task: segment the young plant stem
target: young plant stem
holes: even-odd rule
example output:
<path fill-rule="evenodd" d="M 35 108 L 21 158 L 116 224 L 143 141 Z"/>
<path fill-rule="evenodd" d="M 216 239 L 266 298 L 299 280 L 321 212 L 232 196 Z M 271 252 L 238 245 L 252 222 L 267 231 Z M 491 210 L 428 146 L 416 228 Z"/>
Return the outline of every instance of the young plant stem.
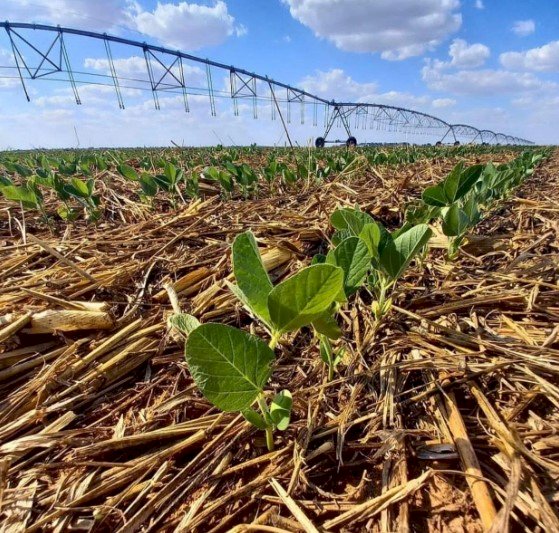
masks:
<path fill-rule="evenodd" d="M 273 350 L 276 348 L 282 333 L 274 332 L 268 346 Z"/>
<path fill-rule="evenodd" d="M 271 425 L 267 425 L 265 430 L 266 436 L 266 444 L 269 451 L 274 451 L 275 447 L 273 437 L 273 429 Z M 263 416 L 267 424 L 269 417 L 269 411 L 264 397 L 262 394 L 258 397 L 257 402 Z"/>

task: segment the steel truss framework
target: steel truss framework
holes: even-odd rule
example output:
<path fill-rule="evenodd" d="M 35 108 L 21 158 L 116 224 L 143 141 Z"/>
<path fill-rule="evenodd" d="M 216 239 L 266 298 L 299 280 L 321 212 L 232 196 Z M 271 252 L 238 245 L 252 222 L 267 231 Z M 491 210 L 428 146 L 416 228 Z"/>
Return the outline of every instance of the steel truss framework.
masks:
<path fill-rule="evenodd" d="M 440 137 L 440 141 L 498 144 L 533 144 L 528 140 L 463 124 L 451 124 L 437 117 L 417 111 L 399 107 L 372 103 L 352 102 L 335 102 L 261 75 L 228 65 L 166 48 L 110 35 L 75 29 L 36 24 L 2 22 L 0 26 L 7 32 L 18 78 L 28 102 L 30 97 L 26 82 L 30 80 L 47 79 L 62 73 L 66 82 L 70 84 L 76 104 L 81 105 L 79 85 L 90 83 L 83 78 L 84 72 L 78 72 L 72 67 L 65 36 L 74 35 L 99 40 L 104 44 L 109 74 L 105 77 L 114 88 L 119 108 L 125 107 L 121 82 L 128 80 L 118 75 L 111 48 L 112 44 L 125 45 L 142 51 L 145 61 L 148 80 L 146 89 L 151 91 L 156 109 L 160 109 L 159 95 L 164 92 L 181 93 L 183 98 L 185 112 L 191 111 L 188 96 L 194 94 L 206 94 L 209 100 L 211 115 L 216 115 L 215 98 L 225 96 L 232 99 L 234 114 L 239 115 L 239 100 L 251 101 L 254 119 L 258 117 L 258 101 L 269 101 L 272 121 L 279 114 L 288 139 L 291 144 L 287 126 L 292 120 L 292 105 L 300 106 L 300 122 L 304 125 L 307 105 L 312 105 L 313 126 L 318 126 L 319 107 L 323 109 L 325 134 L 317 139 L 317 146 L 323 146 L 334 126 L 343 127 L 348 135 L 348 143 L 353 140 L 352 129 L 373 129 L 394 132 L 430 133 Z M 188 87 L 184 62 L 191 62 L 205 67 L 206 86 L 201 88 Z M 227 94 L 215 90 L 212 80 L 212 69 L 228 73 L 229 87 Z M 49 40 L 46 48 L 33 43 L 32 38 L 38 32 Z M 38 61 L 38 65 L 31 65 L 31 55 Z M 285 118 L 280 104 L 284 106 Z M 34 30 L 31 36 L 27 30 Z"/>

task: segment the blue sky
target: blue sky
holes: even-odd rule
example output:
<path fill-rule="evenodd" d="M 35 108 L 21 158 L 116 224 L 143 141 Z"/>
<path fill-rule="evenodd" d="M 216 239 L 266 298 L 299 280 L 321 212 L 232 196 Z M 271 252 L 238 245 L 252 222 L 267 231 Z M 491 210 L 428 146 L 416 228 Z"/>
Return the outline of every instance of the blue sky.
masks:
<path fill-rule="evenodd" d="M 15 22 L 36 22 L 87 29 L 166 46 L 258 72 L 325 97 L 340 100 L 392 104 L 433 114 L 451 123 L 465 123 L 526 138 L 542 143 L 559 144 L 559 0 L 526 0 L 522 2 L 499 0 L 225 0 L 160 1 L 144 0 L 1 0 L 2 18 Z M 99 146 L 169 145 L 171 141 L 188 145 L 244 143 L 285 143 L 280 121 L 270 121 L 270 106 L 259 102 L 259 120 L 254 121 L 248 100 L 239 104 L 240 116 L 234 116 L 230 99 L 217 99 L 217 117 L 210 117 L 208 97 L 190 97 L 191 113 L 185 114 L 180 95 L 160 95 L 161 110 L 156 112 L 150 92 L 137 90 L 140 84 L 129 84 L 122 90 L 127 109 L 120 111 L 113 88 L 106 86 L 79 86 L 83 106 L 75 106 L 69 84 L 52 81 L 29 82 L 31 103 L 26 102 L 17 79 L 0 78 L 0 120 L 11 127 L 0 129 L 0 148 Z M 108 67 L 102 42 L 70 36 L 66 41 L 74 70 L 105 75 Z M 147 79 L 144 58 L 128 46 L 112 47 L 118 74 L 123 77 Z M 304 126 L 293 119 L 289 132 L 301 145 L 322 134 L 322 127 L 312 127 L 312 107 L 307 106 Z M 354 131 L 359 141 L 404 140 L 404 135 L 375 130 Z M 6 32 L 0 33 L 0 66 L 14 67 Z M 186 65 L 187 81 L 196 86 L 205 86 L 205 75 L 198 64 Z M 225 72 L 214 71 L 213 78 L 215 89 L 227 90 Z M 406 136 L 413 142 L 435 142 L 436 136 Z M 27 32 L 35 43 L 44 43 L 44 36 Z M 0 76 L 14 75 L 14 69 L 0 69 Z M 345 133 L 338 128 L 332 136 L 345 137 Z M 32 52 L 23 50 L 26 58 L 33 62 Z M 292 109 L 292 116 L 299 118 L 299 109 Z"/>

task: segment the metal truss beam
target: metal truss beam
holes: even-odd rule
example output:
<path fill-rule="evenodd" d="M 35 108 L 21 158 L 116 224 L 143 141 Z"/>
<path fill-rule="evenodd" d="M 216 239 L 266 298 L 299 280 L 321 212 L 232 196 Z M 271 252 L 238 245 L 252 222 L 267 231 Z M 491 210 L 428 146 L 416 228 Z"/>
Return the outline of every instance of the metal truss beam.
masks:
<path fill-rule="evenodd" d="M 399 132 L 441 133 L 441 143 L 449 136 L 457 143 L 459 138 L 472 142 L 511 144 L 532 144 L 528 140 L 462 124 L 452 124 L 432 115 L 401 107 L 370 103 L 352 102 L 336 102 L 256 73 L 182 52 L 129 39 L 77 29 L 39 24 L 0 22 L 0 28 L 4 28 L 8 35 L 18 75 L 26 98 L 30 99 L 25 80 L 46 77 L 56 73 L 67 73 L 77 104 L 81 103 L 77 87 L 78 82 L 72 69 L 64 38 L 67 34 L 101 40 L 106 50 L 110 74 L 120 108 L 124 108 L 123 96 L 111 50 L 111 43 L 129 46 L 141 50 L 145 59 L 149 83 L 156 109 L 160 109 L 158 92 L 180 90 L 184 97 L 185 111 L 189 111 L 188 96 L 189 90 L 185 81 L 183 61 L 205 65 L 207 90 L 212 116 L 216 115 L 215 94 L 212 78 L 212 68 L 228 72 L 230 81 L 230 96 L 233 100 L 234 112 L 238 115 L 238 99 L 249 98 L 253 103 L 253 116 L 257 119 L 257 102 L 260 97 L 257 92 L 258 81 L 270 88 L 269 99 L 274 120 L 278 111 L 285 128 L 285 121 L 276 96 L 278 89 L 286 90 L 286 114 L 287 124 L 291 122 L 291 104 L 299 103 L 301 107 L 301 124 L 305 122 L 305 105 L 313 104 L 313 126 L 318 124 L 318 106 L 324 107 L 325 140 L 335 123 L 341 125 L 351 138 L 350 117 L 354 115 L 354 128 L 374 128 Z M 54 38 L 45 51 L 41 50 L 19 31 L 30 30 L 55 33 Z M 40 60 L 38 66 L 32 67 L 22 50 L 24 45 L 37 54 Z M 57 57 L 52 57 L 57 50 Z"/>

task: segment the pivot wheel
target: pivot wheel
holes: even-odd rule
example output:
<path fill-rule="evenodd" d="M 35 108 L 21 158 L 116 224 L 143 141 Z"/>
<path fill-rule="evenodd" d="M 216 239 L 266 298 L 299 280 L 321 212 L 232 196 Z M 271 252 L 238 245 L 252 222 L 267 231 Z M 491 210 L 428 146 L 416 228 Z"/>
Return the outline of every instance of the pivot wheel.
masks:
<path fill-rule="evenodd" d="M 351 147 L 351 146 L 355 146 L 357 145 L 357 141 L 355 137 L 351 136 L 347 139 L 346 144 L 346 146 Z"/>
<path fill-rule="evenodd" d="M 458 140 L 454 142 L 454 146 L 460 146 L 460 140 L 459 142 Z"/>
<path fill-rule="evenodd" d="M 323 137 L 317 137 L 315 141 L 315 147 L 317 148 L 321 148 L 325 146 L 325 138 Z"/>

